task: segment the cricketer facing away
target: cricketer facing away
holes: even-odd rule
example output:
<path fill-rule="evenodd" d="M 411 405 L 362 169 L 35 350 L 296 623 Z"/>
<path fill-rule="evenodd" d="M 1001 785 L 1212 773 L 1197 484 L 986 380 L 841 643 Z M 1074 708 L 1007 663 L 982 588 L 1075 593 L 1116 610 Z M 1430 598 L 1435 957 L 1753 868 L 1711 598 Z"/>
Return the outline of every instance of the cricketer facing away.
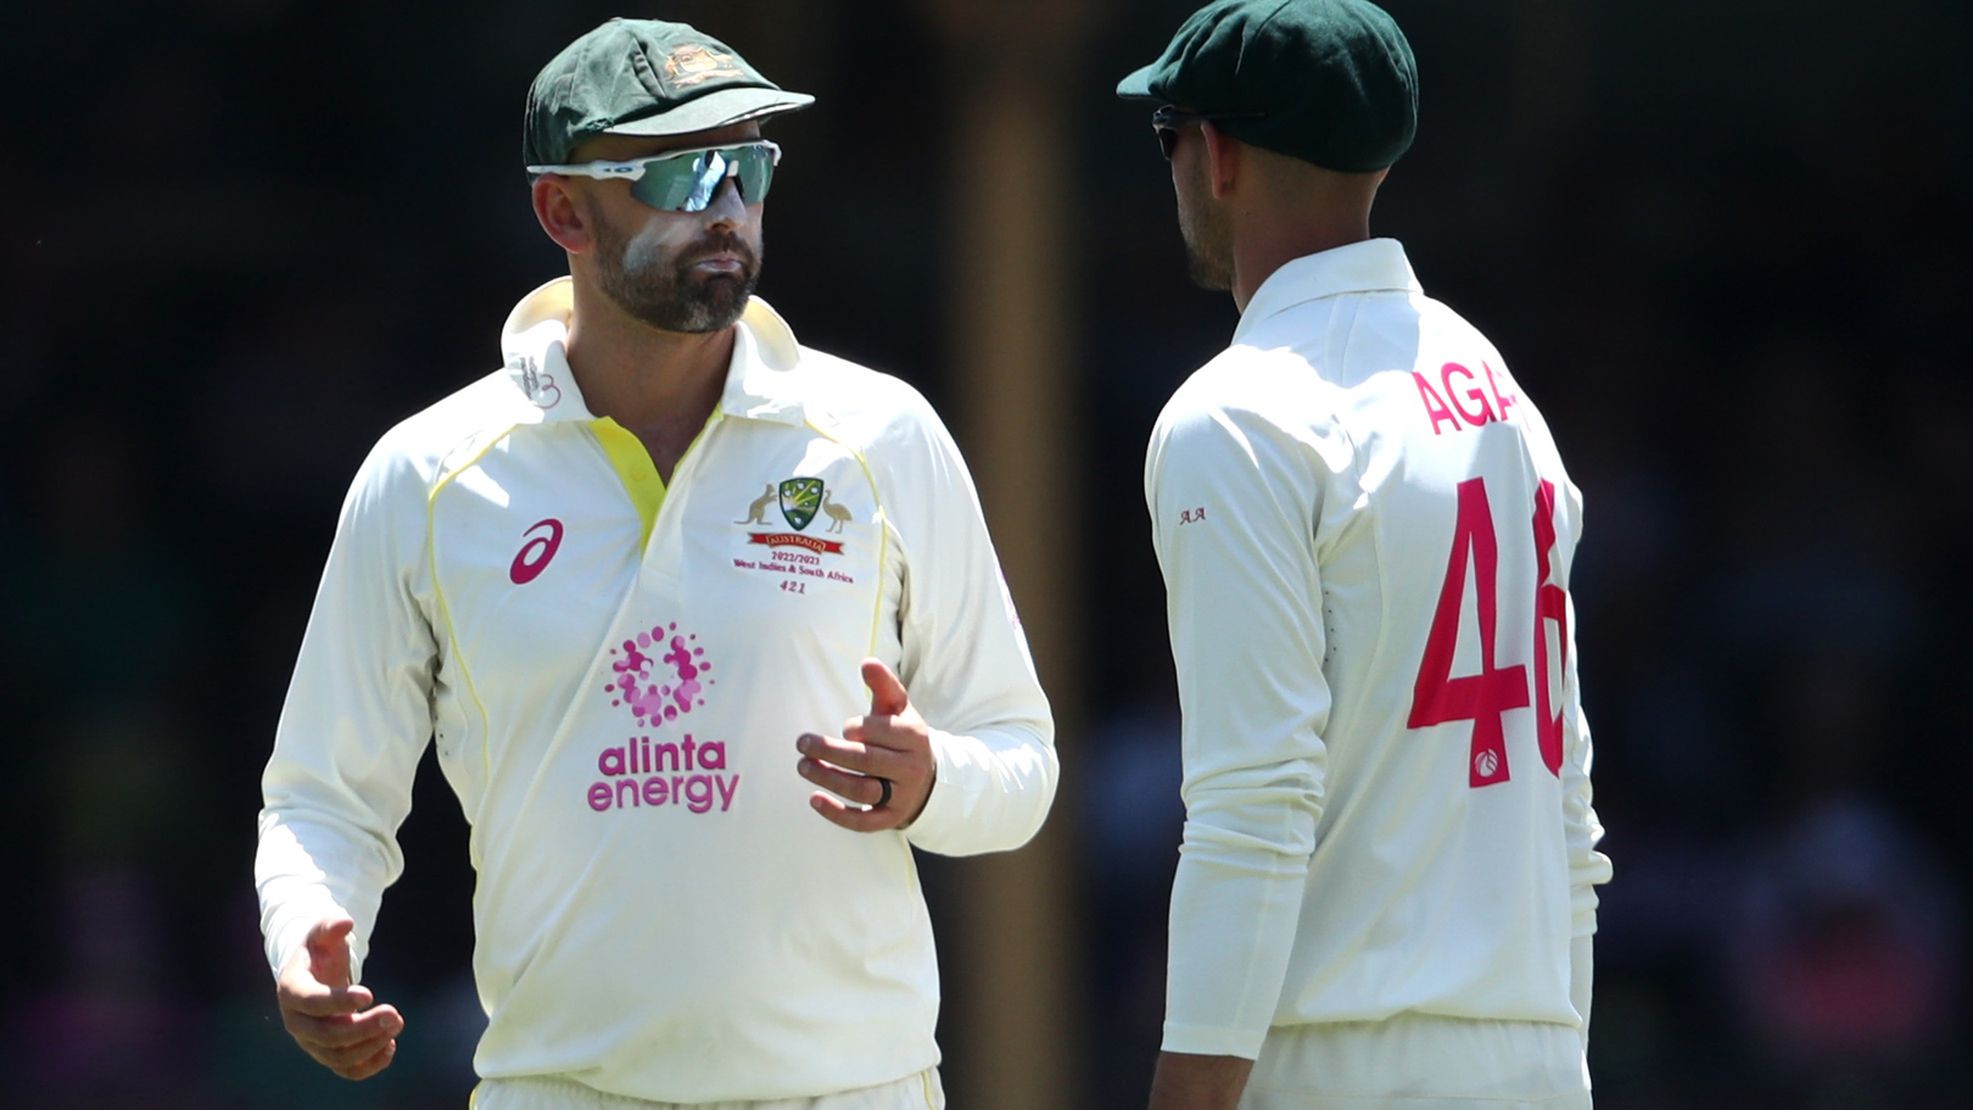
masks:
<path fill-rule="evenodd" d="M 427 737 L 471 827 L 475 979 L 489 1022 L 475 1056 L 478 1110 L 702 1104 L 871 1110 L 942 1105 L 934 1031 L 939 995 L 932 936 L 911 847 L 954 856 L 1019 847 L 1041 826 L 1057 782 L 1051 722 L 963 461 L 934 411 L 902 382 L 805 347 L 754 290 L 761 260 L 763 207 L 780 153 L 759 122 L 812 101 L 770 83 L 728 46 L 683 24 L 614 20 L 577 39 L 543 69 L 528 95 L 524 148 L 534 213 L 572 271 L 522 298 L 502 333 L 506 365 L 391 429 L 362 466 L 344 505 L 266 771 L 256 872 L 268 955 L 286 1027 L 307 1052 L 342 1076 L 362 1079 L 389 1065 L 405 1017 L 357 983 L 383 892 L 403 868 L 396 839 Z"/>
<path fill-rule="evenodd" d="M 1231 293 L 1241 314 L 1229 348 L 1190 376 L 1165 406 L 1148 445 L 1145 480 L 1180 687 L 1186 823 L 1171 907 L 1166 1021 L 1153 1107 L 1579 1106 L 1590 1102 L 1585 1058 L 1597 885 L 1610 876 L 1590 798 L 1590 736 L 1580 708 L 1568 590 L 1582 507 L 1544 422 L 1491 342 L 1422 290 L 1398 241 L 1369 238 L 1374 191 L 1414 137 L 1418 88 L 1411 48 L 1388 14 L 1362 0 L 1220 0 L 1193 14 L 1157 61 L 1122 80 L 1118 95 L 1152 101 L 1195 279 Z"/>

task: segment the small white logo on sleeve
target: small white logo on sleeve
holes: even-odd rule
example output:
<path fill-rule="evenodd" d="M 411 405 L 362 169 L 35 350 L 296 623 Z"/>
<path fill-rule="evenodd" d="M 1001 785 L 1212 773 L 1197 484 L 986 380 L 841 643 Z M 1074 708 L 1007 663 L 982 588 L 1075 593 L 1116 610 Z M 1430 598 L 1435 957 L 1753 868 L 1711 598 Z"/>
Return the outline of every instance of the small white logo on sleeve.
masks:
<path fill-rule="evenodd" d="M 1497 771 L 1500 763 L 1495 751 L 1487 750 L 1480 753 L 1475 760 L 1475 767 L 1479 776 L 1484 779 L 1491 778 Z"/>

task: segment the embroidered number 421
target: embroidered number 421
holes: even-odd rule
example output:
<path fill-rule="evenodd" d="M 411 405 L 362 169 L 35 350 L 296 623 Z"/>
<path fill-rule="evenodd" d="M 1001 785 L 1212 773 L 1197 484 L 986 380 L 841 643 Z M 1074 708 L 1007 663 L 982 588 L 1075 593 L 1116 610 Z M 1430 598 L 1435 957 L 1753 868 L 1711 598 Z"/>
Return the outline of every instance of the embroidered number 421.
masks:
<path fill-rule="evenodd" d="M 1506 711 L 1530 706 L 1528 666 L 1496 666 L 1498 544 L 1483 478 L 1475 478 L 1458 484 L 1454 543 L 1415 686 L 1408 726 L 1413 729 L 1454 721 L 1473 721 L 1468 787 L 1478 788 L 1509 780 L 1510 772 L 1503 720 Z M 1562 717 L 1549 714 L 1549 655 L 1544 621 L 1556 621 L 1561 670 L 1567 671 L 1567 596 L 1561 585 L 1550 583 L 1550 552 L 1556 542 L 1554 486 L 1544 480 L 1536 493 L 1532 525 L 1537 558 L 1533 664 L 1537 746 L 1546 769 L 1559 776 L 1562 759 Z M 1451 673 L 1469 562 L 1474 571 L 1480 673 L 1455 677 Z"/>

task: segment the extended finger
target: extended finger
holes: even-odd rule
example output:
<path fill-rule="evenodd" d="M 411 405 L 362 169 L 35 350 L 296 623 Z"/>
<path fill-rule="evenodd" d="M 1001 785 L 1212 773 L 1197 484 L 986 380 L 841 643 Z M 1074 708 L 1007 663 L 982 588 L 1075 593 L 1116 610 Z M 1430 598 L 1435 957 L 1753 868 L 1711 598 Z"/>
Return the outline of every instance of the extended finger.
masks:
<path fill-rule="evenodd" d="M 850 801 L 870 806 L 878 805 L 883 799 L 882 783 L 876 777 L 846 772 L 805 757 L 797 763 L 797 770 L 805 779 Z"/>
<path fill-rule="evenodd" d="M 304 951 L 297 954 L 301 961 L 300 967 L 309 978 L 332 987 L 345 987 L 351 984 L 350 938 L 354 930 L 354 920 L 346 914 L 337 913 L 320 919 L 311 926 L 305 937 Z"/>
<path fill-rule="evenodd" d="M 349 1071 L 369 1062 L 388 1046 L 395 1038 L 377 1037 L 350 1045 L 335 1047 L 314 1046 L 308 1048 L 309 1055 L 338 1074 L 345 1074 Z"/>
<path fill-rule="evenodd" d="M 890 726 L 891 718 L 884 716 L 852 718 L 844 723 L 842 736 L 845 741 L 862 745 L 867 749 L 900 750 L 901 740 Z"/>
<path fill-rule="evenodd" d="M 849 719 L 845 724 L 842 733 L 844 740 L 863 744 L 867 748 L 882 751 L 911 752 L 924 750 L 929 743 L 922 720 L 913 716 L 896 717 L 885 715 L 872 715 Z"/>
<path fill-rule="evenodd" d="M 319 1018 L 301 1014 L 284 1014 L 285 1022 L 291 1034 L 304 1045 L 326 1048 L 338 1048 L 392 1036 L 403 1029 L 403 1019 L 393 1006 L 378 1006 L 362 1015 Z"/>
<path fill-rule="evenodd" d="M 811 758 L 853 771 L 895 779 L 900 774 L 905 772 L 907 765 L 898 751 L 884 747 L 873 747 L 860 742 L 806 733 L 797 742 L 797 749 Z"/>
<path fill-rule="evenodd" d="M 398 1044 L 392 1039 L 385 1043 L 381 1049 L 367 1059 L 347 1068 L 335 1068 L 338 1075 L 351 1080 L 363 1080 L 375 1075 L 391 1064 Z"/>
<path fill-rule="evenodd" d="M 860 666 L 862 676 L 872 695 L 872 713 L 903 713 L 909 706 L 909 695 L 901 680 L 891 668 L 880 659 L 873 657 L 864 659 Z"/>
<path fill-rule="evenodd" d="M 865 809 L 853 807 L 828 794 L 817 792 L 810 796 L 811 807 L 824 818 L 843 828 L 859 832 L 874 832 L 896 827 L 901 821 L 901 815 L 891 806 L 873 809 Z"/>
<path fill-rule="evenodd" d="M 364 986 L 328 987 L 309 981 L 309 985 L 299 985 L 285 979 L 279 986 L 280 1002 L 283 1010 L 316 1017 L 330 1017 L 352 1014 L 372 1006 L 375 1000 L 371 991 Z"/>

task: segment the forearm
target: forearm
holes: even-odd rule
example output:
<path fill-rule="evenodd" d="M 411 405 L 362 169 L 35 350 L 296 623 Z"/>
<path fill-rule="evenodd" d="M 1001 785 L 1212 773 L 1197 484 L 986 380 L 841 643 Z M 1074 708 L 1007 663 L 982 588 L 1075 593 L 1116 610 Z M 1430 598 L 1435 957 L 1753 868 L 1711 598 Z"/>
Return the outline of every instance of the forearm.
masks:
<path fill-rule="evenodd" d="M 1233 1110 L 1242 1094 L 1253 1065 L 1253 1060 L 1235 1056 L 1214 1056 L 1164 1052 L 1158 1058 L 1150 1101 L 1150 1110 Z"/>
<path fill-rule="evenodd" d="M 1274 828 L 1259 820 L 1240 822 L 1217 801 L 1195 797 L 1172 890 L 1166 1015 L 1162 1047 L 1169 1052 L 1255 1057 L 1277 1011 L 1303 898 L 1312 819 L 1284 799 L 1272 805 Z"/>
<path fill-rule="evenodd" d="M 369 836 L 332 820 L 306 818 L 289 811 L 269 809 L 262 812 L 254 871 L 268 962 L 276 975 L 302 945 L 308 929 L 321 918 L 347 913 L 357 924 L 350 937 L 353 982 L 358 978 L 384 890 L 391 877 L 383 853 Z"/>
<path fill-rule="evenodd" d="M 932 745 L 937 768 L 935 785 L 922 813 L 906 832 L 911 842 L 924 850 L 954 856 L 1011 850 L 1031 840 L 1046 818 L 1055 793 L 1059 765 L 1043 721 L 1016 726 L 1004 726 L 963 734 L 933 730 Z"/>

